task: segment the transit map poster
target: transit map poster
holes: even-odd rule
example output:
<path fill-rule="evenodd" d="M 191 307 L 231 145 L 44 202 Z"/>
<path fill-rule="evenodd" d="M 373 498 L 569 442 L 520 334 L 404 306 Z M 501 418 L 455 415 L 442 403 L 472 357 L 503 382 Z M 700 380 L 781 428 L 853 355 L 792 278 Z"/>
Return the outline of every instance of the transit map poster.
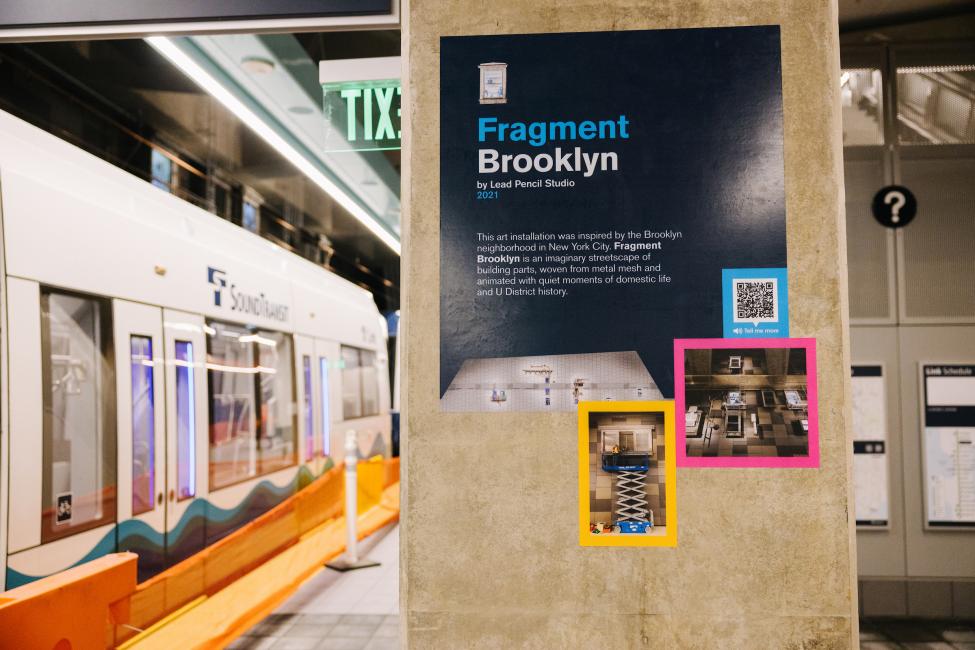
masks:
<path fill-rule="evenodd" d="M 441 38 L 441 243 L 440 396 L 444 411 L 573 411 L 582 400 L 652 400 L 674 398 L 673 340 L 677 338 L 715 338 L 723 335 L 724 274 L 734 276 L 734 315 L 751 337 L 770 331 L 787 332 L 786 247 L 780 36 L 777 25 L 702 29 L 448 37 Z"/>
<path fill-rule="evenodd" d="M 923 417 L 924 463 L 926 506 L 926 525 L 930 528 L 954 527 L 975 529 L 975 365 L 967 364 L 922 365 L 924 408 Z"/>
<path fill-rule="evenodd" d="M 870 528 L 880 528 L 888 526 L 889 517 L 888 464 L 886 448 L 887 436 L 887 410 L 885 394 L 886 388 L 882 365 L 852 365 L 852 419 L 853 423 L 855 519 L 857 527 Z"/>

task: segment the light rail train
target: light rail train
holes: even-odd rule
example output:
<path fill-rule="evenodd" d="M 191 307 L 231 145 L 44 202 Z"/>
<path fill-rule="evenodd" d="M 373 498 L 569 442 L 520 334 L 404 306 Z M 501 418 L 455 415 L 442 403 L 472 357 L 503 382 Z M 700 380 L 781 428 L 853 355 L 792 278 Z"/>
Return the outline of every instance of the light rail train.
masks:
<path fill-rule="evenodd" d="M 289 496 L 330 467 L 333 453 L 341 458 L 345 432 L 357 431 L 360 455 L 387 454 L 390 447 L 390 400 L 386 325 L 369 293 L 249 232 L 189 204 L 21 120 L 0 111 L 0 453 L 0 590 L 12 588 L 113 551 L 138 552 L 140 581 L 214 543 Z"/>

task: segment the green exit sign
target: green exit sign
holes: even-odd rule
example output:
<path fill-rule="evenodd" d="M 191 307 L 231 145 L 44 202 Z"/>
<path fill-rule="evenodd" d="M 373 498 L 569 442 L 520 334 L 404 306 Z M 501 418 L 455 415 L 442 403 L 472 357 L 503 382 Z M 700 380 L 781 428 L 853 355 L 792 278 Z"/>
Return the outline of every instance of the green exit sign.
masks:
<path fill-rule="evenodd" d="M 328 152 L 397 150 L 401 148 L 401 82 L 397 79 L 381 80 L 328 82 L 322 83 L 324 98 L 324 113 L 326 125 L 325 147 Z"/>

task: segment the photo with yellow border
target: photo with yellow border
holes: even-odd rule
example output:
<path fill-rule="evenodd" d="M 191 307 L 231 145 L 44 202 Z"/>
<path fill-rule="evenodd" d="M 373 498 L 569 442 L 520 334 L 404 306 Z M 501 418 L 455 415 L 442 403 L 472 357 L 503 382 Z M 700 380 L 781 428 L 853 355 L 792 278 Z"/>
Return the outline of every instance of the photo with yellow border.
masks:
<path fill-rule="evenodd" d="M 656 546 L 673 547 L 677 545 L 675 412 L 673 401 L 585 401 L 578 404 L 579 537 L 581 546 Z"/>

